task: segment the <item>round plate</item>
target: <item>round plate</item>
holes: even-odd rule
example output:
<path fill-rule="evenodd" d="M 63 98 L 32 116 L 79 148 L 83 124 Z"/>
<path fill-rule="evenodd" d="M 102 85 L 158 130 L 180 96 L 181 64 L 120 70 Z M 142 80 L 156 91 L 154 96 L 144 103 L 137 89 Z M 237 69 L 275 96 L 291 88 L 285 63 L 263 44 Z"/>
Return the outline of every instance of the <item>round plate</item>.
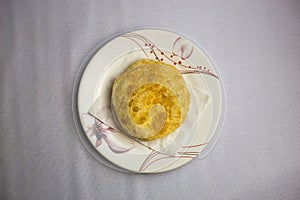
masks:
<path fill-rule="evenodd" d="M 186 37 L 172 31 L 160 29 L 140 29 L 120 34 L 105 42 L 100 44 L 92 51 L 89 54 L 82 64 L 76 78 L 73 91 L 73 114 L 76 127 L 80 137 L 85 146 L 94 157 L 103 163 L 115 169 L 131 172 L 146 173 L 155 173 L 167 171 L 177 168 L 187 163 L 196 157 L 203 158 L 212 150 L 220 134 L 220 130 L 224 117 L 224 92 L 221 78 L 217 71 L 215 66 L 203 49 Z M 119 75 L 130 63 L 143 58 L 154 59 L 174 65 L 181 72 L 189 87 L 191 94 L 194 94 L 195 102 L 191 106 L 190 110 L 201 110 L 201 116 L 193 117 L 187 120 L 196 122 L 196 127 L 185 130 L 192 136 L 190 140 L 180 146 L 180 150 L 174 155 L 168 155 L 151 148 L 147 148 L 138 141 L 130 138 L 117 131 L 117 127 L 113 126 L 106 116 L 110 110 L 105 108 L 110 105 L 110 100 L 111 86 L 115 77 Z M 91 110 L 95 105 L 102 108 L 98 115 L 91 114 Z M 204 97 L 208 99 L 204 109 L 202 102 Z M 196 95 L 200 91 L 207 96 Z"/>

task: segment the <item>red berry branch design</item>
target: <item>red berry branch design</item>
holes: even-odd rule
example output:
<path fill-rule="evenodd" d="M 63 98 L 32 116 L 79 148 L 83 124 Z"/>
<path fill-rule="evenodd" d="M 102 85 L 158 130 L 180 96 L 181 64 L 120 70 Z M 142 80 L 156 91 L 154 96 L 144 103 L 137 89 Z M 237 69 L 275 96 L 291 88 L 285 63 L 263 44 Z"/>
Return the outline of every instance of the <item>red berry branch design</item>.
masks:
<path fill-rule="evenodd" d="M 200 65 L 194 66 L 188 62 L 188 58 L 193 54 L 193 46 L 182 37 L 178 37 L 174 42 L 172 46 L 172 53 L 167 53 L 161 49 L 156 45 L 151 40 L 144 36 L 136 33 L 128 33 L 121 36 L 130 40 L 137 44 L 138 46 L 143 52 L 145 56 L 149 58 L 153 56 L 153 58 L 159 61 L 164 61 L 166 60 L 170 62 L 175 66 L 179 68 L 179 71 L 183 74 L 205 74 L 209 75 L 218 79 L 218 76 L 205 67 Z"/>

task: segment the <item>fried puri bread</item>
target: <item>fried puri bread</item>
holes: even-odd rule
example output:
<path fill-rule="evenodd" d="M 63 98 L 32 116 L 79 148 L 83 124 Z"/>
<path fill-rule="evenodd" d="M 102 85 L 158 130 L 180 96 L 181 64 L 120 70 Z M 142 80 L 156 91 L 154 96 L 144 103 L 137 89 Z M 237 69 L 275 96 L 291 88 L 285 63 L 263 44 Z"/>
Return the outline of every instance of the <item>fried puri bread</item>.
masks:
<path fill-rule="evenodd" d="M 119 76 L 115 80 L 112 89 L 112 95 L 111 99 L 112 103 L 112 108 L 115 118 L 123 131 L 136 138 L 147 141 L 163 138 L 177 129 L 182 123 L 188 113 L 190 102 L 190 95 L 185 82 L 181 74 L 174 66 L 158 61 L 147 59 L 142 59 L 133 63 Z"/>

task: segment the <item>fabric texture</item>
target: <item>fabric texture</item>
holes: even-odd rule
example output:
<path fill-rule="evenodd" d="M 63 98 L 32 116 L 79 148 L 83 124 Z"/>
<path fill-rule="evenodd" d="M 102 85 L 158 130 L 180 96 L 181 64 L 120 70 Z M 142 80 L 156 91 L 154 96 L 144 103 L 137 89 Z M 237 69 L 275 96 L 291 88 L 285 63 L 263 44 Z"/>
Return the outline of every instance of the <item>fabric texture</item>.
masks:
<path fill-rule="evenodd" d="M 200 1 L 138 1 L 91 1 L 67 0 L 55 1 L 21 0 L 17 1 L 1 0 L 0 5 L 0 182 L 0 199 L 157 199 L 300 199 L 300 193 L 300 56 L 300 1 L 295 0 L 235 1 L 208 0 Z M 192 38 L 208 51 L 223 78 L 226 92 L 226 117 L 221 137 L 212 152 L 204 159 L 195 159 L 190 163 L 178 169 L 166 173 L 145 175 L 120 172 L 105 166 L 92 157 L 83 145 L 76 132 L 72 117 L 71 97 L 75 75 L 83 59 L 94 46 L 115 34 L 129 29 L 142 27 L 162 27 L 180 32 Z"/>

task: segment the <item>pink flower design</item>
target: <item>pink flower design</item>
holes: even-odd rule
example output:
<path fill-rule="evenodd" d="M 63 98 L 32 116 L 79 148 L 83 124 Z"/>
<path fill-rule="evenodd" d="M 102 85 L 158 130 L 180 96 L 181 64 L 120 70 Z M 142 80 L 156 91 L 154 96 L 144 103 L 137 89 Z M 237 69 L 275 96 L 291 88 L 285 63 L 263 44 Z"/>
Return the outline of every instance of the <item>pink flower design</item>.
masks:
<path fill-rule="evenodd" d="M 173 55 L 175 56 L 179 56 L 180 54 L 181 59 L 184 60 L 188 59 L 192 54 L 193 52 L 193 46 L 184 39 L 185 38 L 179 37 L 174 41 L 173 46 Z"/>
<path fill-rule="evenodd" d="M 121 36 L 128 39 L 132 41 L 137 45 L 147 58 L 151 58 L 160 61 L 164 61 L 171 62 L 175 67 L 186 68 L 178 70 L 183 74 L 206 74 L 214 77 L 218 79 L 218 76 L 210 71 L 208 68 L 201 66 L 194 66 L 189 63 L 186 59 L 190 58 L 193 52 L 193 45 L 187 40 L 179 36 L 173 43 L 173 49 L 171 55 L 165 52 L 156 45 L 151 40 L 144 36 L 136 33 L 128 33 Z M 180 56 L 181 60 L 177 60 Z M 148 49 L 150 54 L 148 54 Z"/>
<path fill-rule="evenodd" d="M 135 146 L 133 141 L 122 134 L 118 132 L 113 128 L 106 125 L 102 122 L 94 118 L 94 124 L 91 124 L 93 125 L 87 127 L 86 134 L 90 136 L 90 137 L 94 137 L 95 135 L 96 139 L 95 146 L 96 148 L 102 145 L 103 141 L 106 143 L 112 152 L 119 154 L 127 152 L 134 148 Z"/>

